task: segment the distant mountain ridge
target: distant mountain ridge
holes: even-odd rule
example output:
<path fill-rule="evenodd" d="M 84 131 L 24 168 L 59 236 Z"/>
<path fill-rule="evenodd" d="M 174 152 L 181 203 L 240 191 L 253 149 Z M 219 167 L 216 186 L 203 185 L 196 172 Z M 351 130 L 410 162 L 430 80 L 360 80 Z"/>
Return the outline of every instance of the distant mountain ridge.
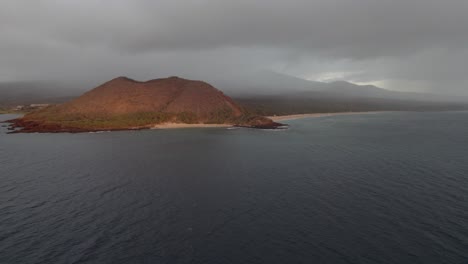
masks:
<path fill-rule="evenodd" d="M 214 86 L 224 91 L 224 95 L 234 98 L 240 107 L 251 113 L 259 115 L 272 115 L 325 112 L 371 111 L 425 111 L 468 110 L 468 97 L 462 96 L 444 96 L 426 93 L 403 92 L 383 89 L 373 85 L 360 85 L 344 81 L 326 82 L 311 81 L 278 73 L 261 71 L 253 73 L 231 73 L 227 76 L 214 75 L 206 79 Z M 53 83 L 49 86 L 42 83 L 14 83 L 6 85 L 0 83 L 0 107 L 7 111 L 20 104 L 45 103 L 53 104 L 65 102 L 78 97 L 80 89 L 69 89 L 83 86 L 63 83 Z M 230 110 L 226 111 L 219 111 L 216 118 L 203 117 L 206 107 L 212 103 L 207 103 L 202 106 L 198 105 L 189 105 L 190 101 L 183 98 L 190 98 L 186 92 L 170 106 L 169 101 L 164 101 L 166 96 L 163 91 L 153 102 L 146 102 L 145 96 L 132 94 L 131 90 L 120 93 L 137 98 L 144 97 L 133 104 L 129 102 L 115 104 L 111 111 L 115 112 L 136 109 L 141 112 L 151 112 L 166 113 L 156 106 L 156 102 L 165 103 L 167 110 L 178 112 L 179 117 L 186 122 L 194 122 L 196 116 L 197 123 L 212 119 L 207 122 L 219 122 L 226 119 Z M 114 104 L 118 99 L 111 95 L 103 97 L 104 101 L 95 99 L 85 100 L 81 99 L 81 106 L 87 105 L 86 109 L 74 103 L 69 104 L 64 110 L 70 114 L 84 110 L 81 114 L 94 115 L 101 113 L 116 114 L 108 113 L 110 109 L 103 109 L 102 106 Z M 147 86 L 155 81 L 141 82 L 122 77 L 112 80 L 127 83 L 129 87 Z M 191 113 L 181 114 L 189 108 Z M 66 92 L 71 97 L 62 97 Z M 198 102 L 204 102 L 203 98 L 199 98 Z"/>
<path fill-rule="evenodd" d="M 462 96 L 447 96 L 428 93 L 405 92 L 385 89 L 372 85 L 360 85 L 345 81 L 322 82 L 305 80 L 300 78 L 270 71 L 262 71 L 258 72 L 241 75 L 236 75 L 232 78 L 227 77 L 223 79 L 211 80 L 214 84 L 222 89 L 231 96 L 238 97 L 261 96 L 312 97 L 319 100 L 319 97 L 333 97 L 339 99 L 354 98 L 368 98 L 417 101 L 442 102 L 468 102 L 468 97 Z"/>
<path fill-rule="evenodd" d="M 354 98 L 371 98 L 439 102 L 468 102 L 468 97 L 464 96 L 447 96 L 428 93 L 404 92 L 384 89 L 373 85 L 360 85 L 345 81 L 324 82 L 312 81 L 303 79 L 296 77 L 270 71 L 261 71 L 257 72 L 240 74 L 233 74 L 226 76 L 212 76 L 207 80 L 230 96 L 239 97 L 270 96 L 303 97 L 312 97 L 315 99 L 334 97 L 339 99 Z M 0 106 L 9 106 L 17 104 L 34 103 L 54 103 L 67 101 L 71 98 L 77 97 L 85 91 L 84 87 L 91 85 L 75 82 L 58 82 L 50 81 L 48 82 L 41 81 L 37 82 L 20 82 L 0 83 Z"/>

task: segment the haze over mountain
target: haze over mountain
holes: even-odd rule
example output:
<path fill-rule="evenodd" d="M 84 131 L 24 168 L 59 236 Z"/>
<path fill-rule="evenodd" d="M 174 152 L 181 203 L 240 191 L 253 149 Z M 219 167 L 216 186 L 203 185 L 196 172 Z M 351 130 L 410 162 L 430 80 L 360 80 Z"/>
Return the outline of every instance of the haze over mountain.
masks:
<path fill-rule="evenodd" d="M 413 101 L 444 102 L 464 102 L 468 103 L 468 97 L 461 96 L 453 96 L 441 94 L 407 92 L 388 90 L 372 85 L 360 85 L 345 81 L 320 82 L 307 80 L 283 74 L 270 71 L 258 71 L 245 74 L 234 74 L 224 77 L 224 79 L 212 80 L 212 83 L 221 88 L 229 94 L 236 97 L 261 96 L 277 96 L 282 95 L 288 97 L 313 97 L 317 99 L 324 97 L 349 98 L 365 98 L 388 99 L 393 99 Z"/>
<path fill-rule="evenodd" d="M 58 103 L 66 101 L 78 96 L 91 87 L 85 83 L 66 81 L 29 81 L 27 82 L 6 82 L 0 83 L 0 106 L 11 106 L 36 103 Z"/>
<path fill-rule="evenodd" d="M 337 101 L 346 104 L 351 103 L 355 106 L 361 104 L 373 106 L 364 107 L 368 110 L 379 110 L 384 104 L 386 110 L 394 110 L 411 109 L 411 105 L 417 104 L 420 110 L 429 109 L 434 110 L 432 103 L 437 103 L 441 106 L 437 109 L 457 109 L 462 105 L 468 105 L 468 98 L 463 96 L 453 96 L 441 94 L 417 93 L 387 90 L 373 85 L 360 85 L 344 81 L 325 82 L 311 81 L 271 71 L 256 71 L 243 74 L 239 72 L 211 77 L 207 80 L 229 95 L 244 101 L 253 98 L 263 101 L 270 100 L 273 96 L 276 101 L 283 97 L 289 104 L 295 104 L 294 100 L 300 100 L 302 104 L 321 104 L 332 103 L 335 107 L 327 108 L 327 111 L 343 111 L 343 107 L 337 107 Z M 88 89 L 91 85 L 86 86 L 77 82 L 50 82 L 27 82 L 5 83 L 0 84 L 0 106 L 9 107 L 16 105 L 35 103 L 48 103 L 52 104 L 65 102 L 78 96 Z M 431 103 L 428 107 L 424 107 L 424 103 Z M 401 108 L 402 104 L 406 103 L 407 107 Z M 107 102 L 96 102 L 103 105 Z"/>
<path fill-rule="evenodd" d="M 270 70 L 310 80 L 323 81 L 345 80 L 355 83 L 371 83 L 385 89 L 453 95 L 468 95 L 468 45 L 468 15 L 468 1 L 456 0 L 352 0 L 268 0 L 246 1 L 217 0 L 189 1 L 157 0 L 113 1 L 111 6 L 107 1 L 51 1 L 4 0 L 0 4 L 0 18 L 2 38 L 0 45 L 0 82 L 29 81 L 33 80 L 88 81 L 97 84 L 120 75 L 143 80 L 159 76 L 179 75 L 187 78 L 211 81 L 214 77 L 241 71 Z"/>

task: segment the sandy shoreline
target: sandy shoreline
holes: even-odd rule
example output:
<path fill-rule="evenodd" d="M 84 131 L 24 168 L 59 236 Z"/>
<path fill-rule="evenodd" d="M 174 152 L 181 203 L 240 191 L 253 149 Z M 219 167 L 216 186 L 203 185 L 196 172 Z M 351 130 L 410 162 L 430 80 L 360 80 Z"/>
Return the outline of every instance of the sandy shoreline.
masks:
<path fill-rule="evenodd" d="M 151 129 L 168 129 L 187 128 L 223 128 L 232 127 L 232 125 L 226 124 L 194 124 L 174 123 L 165 123 L 163 124 L 159 124 L 152 126 L 151 125 Z"/>
<path fill-rule="evenodd" d="M 272 116 L 268 116 L 268 119 L 269 118 L 276 122 L 281 121 L 293 120 L 298 119 L 305 118 L 322 117 L 333 116 L 344 115 L 365 114 L 382 113 L 382 111 L 370 111 L 368 112 L 346 112 L 326 113 L 320 113 L 300 114 L 288 115 Z"/>
<path fill-rule="evenodd" d="M 363 114 L 381 113 L 381 111 L 370 111 L 368 112 L 348 112 L 326 113 L 321 113 L 299 114 L 290 115 L 270 116 L 267 117 L 271 119 L 276 122 L 283 121 L 299 119 L 304 118 L 323 117 L 332 116 L 344 115 Z M 231 127 L 234 125 L 226 124 L 195 124 L 173 123 L 166 123 L 162 124 L 158 124 L 151 126 L 151 129 L 167 129 L 188 128 L 226 128 Z"/>

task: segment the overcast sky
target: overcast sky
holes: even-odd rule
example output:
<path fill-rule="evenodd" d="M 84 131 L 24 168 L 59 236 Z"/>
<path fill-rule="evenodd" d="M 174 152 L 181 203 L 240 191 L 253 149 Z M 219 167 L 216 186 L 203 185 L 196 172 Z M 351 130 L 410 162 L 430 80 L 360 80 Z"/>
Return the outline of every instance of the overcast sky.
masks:
<path fill-rule="evenodd" d="M 468 0 L 220 0 L 93 0 L 1 0 L 0 5 L 0 81 L 43 80 L 87 80 L 104 81 L 113 77 L 123 75 L 142 80 L 175 75 L 201 79 L 241 72 L 254 72 L 260 70 L 271 70 L 312 80 L 346 80 L 358 83 L 372 83 L 389 89 L 468 94 Z"/>

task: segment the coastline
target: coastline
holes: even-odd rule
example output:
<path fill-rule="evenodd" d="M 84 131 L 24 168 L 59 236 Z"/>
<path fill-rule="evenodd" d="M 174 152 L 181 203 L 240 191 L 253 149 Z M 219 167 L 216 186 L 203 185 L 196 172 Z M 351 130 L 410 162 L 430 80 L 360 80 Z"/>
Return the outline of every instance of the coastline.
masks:
<path fill-rule="evenodd" d="M 365 112 L 345 112 L 325 113 L 319 113 L 299 114 L 287 115 L 269 116 L 266 117 L 276 122 L 279 121 L 284 121 L 300 119 L 307 118 L 314 118 L 323 117 L 334 116 L 345 115 L 366 114 L 372 114 L 385 112 L 387 111 L 369 111 Z"/>
<path fill-rule="evenodd" d="M 112 131 L 116 131 L 154 129 L 171 129 L 194 128 L 219 128 L 240 127 L 244 127 L 262 129 L 276 129 L 280 127 L 245 126 L 230 124 L 210 124 L 198 123 L 194 124 L 180 123 L 170 123 L 154 124 L 136 127 L 120 128 L 97 128 L 93 129 L 85 128 L 62 127 L 58 125 L 50 124 L 43 124 L 32 121 L 25 121 L 20 118 L 4 121 L 1 123 L 10 123 L 9 129 L 11 133 L 33 133 L 37 132 L 42 133 L 78 133 L 89 132 Z M 345 115 L 368 114 L 380 113 L 388 111 L 368 111 L 366 112 L 347 112 L 325 113 L 319 113 L 297 114 L 289 115 L 269 116 L 267 117 L 277 124 L 277 122 L 300 119 L 307 118 L 313 118 Z M 18 130 L 15 128 L 21 128 Z"/>

